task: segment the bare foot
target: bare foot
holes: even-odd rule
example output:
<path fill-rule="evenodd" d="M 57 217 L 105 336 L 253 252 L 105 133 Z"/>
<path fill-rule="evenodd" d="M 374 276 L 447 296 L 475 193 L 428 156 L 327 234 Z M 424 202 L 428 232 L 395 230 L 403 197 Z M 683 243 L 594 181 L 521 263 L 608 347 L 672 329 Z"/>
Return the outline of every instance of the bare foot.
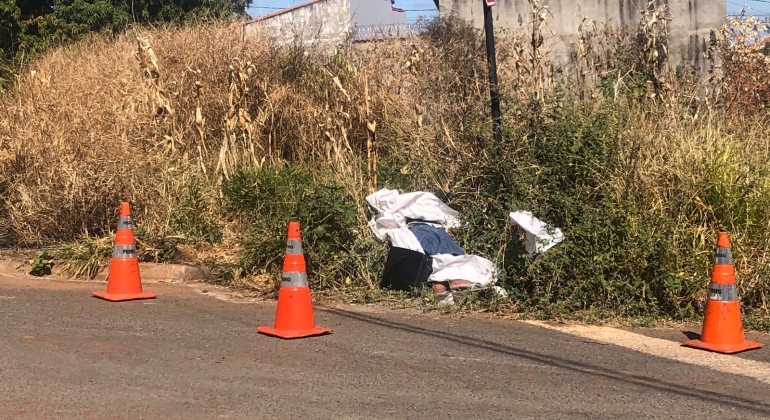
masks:
<path fill-rule="evenodd" d="M 449 289 L 448 284 L 449 283 L 443 282 L 434 282 L 433 285 L 433 291 L 434 295 L 436 295 L 444 293 Z"/>

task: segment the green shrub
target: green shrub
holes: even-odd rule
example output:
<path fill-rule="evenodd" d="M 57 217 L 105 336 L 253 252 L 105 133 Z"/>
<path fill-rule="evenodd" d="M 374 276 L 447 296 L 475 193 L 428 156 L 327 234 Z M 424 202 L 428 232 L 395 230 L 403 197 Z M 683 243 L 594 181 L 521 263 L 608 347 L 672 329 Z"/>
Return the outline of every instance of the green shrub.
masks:
<path fill-rule="evenodd" d="M 643 316 L 661 314 L 685 318 L 696 312 L 704 281 L 693 273 L 705 273 L 710 259 L 702 257 L 708 248 L 683 249 L 682 245 L 689 232 L 667 214 L 647 208 L 643 199 L 633 193 L 634 188 L 618 188 L 622 181 L 632 177 L 634 169 L 623 159 L 628 143 L 620 134 L 623 123 L 619 117 L 628 111 L 609 107 L 594 108 L 584 104 L 550 105 L 527 114 L 528 122 L 504 144 L 489 144 L 497 157 L 468 163 L 468 171 L 477 173 L 477 183 L 468 188 L 472 193 L 454 196 L 454 203 L 469 221 L 469 228 L 458 233 L 458 240 L 467 252 L 477 252 L 495 260 L 502 268 L 502 282 L 512 289 L 513 296 L 527 304 L 550 311 L 569 312 L 588 309 L 610 311 L 629 316 Z M 509 227 L 508 213 L 518 210 L 529 210 L 542 220 L 562 229 L 566 240 L 533 260 L 524 255 L 523 238 Z"/>
<path fill-rule="evenodd" d="M 224 197 L 228 211 L 234 216 L 243 220 L 248 226 L 241 242 L 243 252 L 240 261 L 240 269 L 246 273 L 264 271 L 276 274 L 280 272 L 286 244 L 287 227 L 290 221 L 298 221 L 300 225 L 308 275 L 313 285 L 325 288 L 340 284 L 352 278 L 360 280 L 368 278 L 360 263 L 378 245 L 362 231 L 356 204 L 351 195 L 336 181 L 314 174 L 307 168 L 293 166 L 283 167 L 274 167 L 239 169 L 223 186 Z"/>
<path fill-rule="evenodd" d="M 203 186 L 193 181 L 188 181 L 184 187 L 181 194 L 177 199 L 177 203 L 170 213 L 168 223 L 168 233 L 171 235 L 184 235 L 194 241 L 204 241 L 210 243 L 215 243 L 220 241 L 222 237 L 222 227 L 217 217 L 211 214 L 212 212 L 204 194 Z"/>
<path fill-rule="evenodd" d="M 66 244 L 56 249 L 54 256 L 55 258 L 63 261 L 62 268 L 63 272 L 75 277 L 83 276 L 89 279 L 94 279 L 100 270 L 112 255 L 113 252 L 112 237 L 97 238 L 93 237 L 84 237 L 78 241 Z"/>

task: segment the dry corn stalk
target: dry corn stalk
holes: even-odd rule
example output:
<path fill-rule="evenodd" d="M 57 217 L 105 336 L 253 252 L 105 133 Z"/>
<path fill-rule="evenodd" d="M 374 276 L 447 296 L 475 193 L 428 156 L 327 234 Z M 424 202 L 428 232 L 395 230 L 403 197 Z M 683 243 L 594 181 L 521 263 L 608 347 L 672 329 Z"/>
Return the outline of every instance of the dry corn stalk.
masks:
<path fill-rule="evenodd" d="M 545 101 L 545 92 L 550 88 L 551 80 L 549 73 L 553 70 L 544 65 L 543 61 L 545 57 L 545 53 L 543 49 L 544 45 L 543 27 L 546 26 L 547 19 L 550 12 L 548 6 L 541 5 L 541 0 L 529 0 L 532 23 L 530 38 L 530 47 L 531 45 L 529 65 L 531 69 L 530 73 L 533 77 L 535 98 L 542 101 Z"/>
<path fill-rule="evenodd" d="M 643 41 L 641 55 L 643 70 L 652 80 L 650 82 L 654 88 L 650 90 L 650 96 L 657 96 L 660 92 L 662 85 L 662 72 L 667 61 L 668 55 L 668 40 L 667 21 L 671 19 L 668 15 L 668 8 L 666 4 L 656 5 L 655 0 L 648 0 L 646 8 L 641 11 L 642 17 L 639 26 L 639 33 L 642 37 Z"/>
<path fill-rule="evenodd" d="M 145 38 L 138 36 L 136 38 L 138 47 L 135 56 L 139 64 L 144 82 L 144 86 L 145 102 L 150 104 L 152 111 L 157 118 L 161 119 L 167 116 L 173 117 L 174 111 L 171 105 L 170 96 L 164 87 L 159 65 L 156 55 L 149 41 Z M 168 143 L 168 149 L 172 152 L 176 150 L 174 127 L 174 120 L 172 119 L 171 135 L 163 135 L 162 139 Z"/>
<path fill-rule="evenodd" d="M 369 81 L 365 70 L 363 74 L 364 80 L 365 114 L 367 133 L 367 155 L 368 187 L 369 193 L 375 192 L 377 188 L 377 159 L 376 136 L 376 121 L 373 119 L 371 111 L 371 99 L 369 95 Z"/>
<path fill-rule="evenodd" d="M 250 61 L 243 62 L 240 58 L 233 58 L 229 67 L 228 110 L 224 120 L 225 124 L 222 144 L 220 150 L 218 162 L 215 172 L 221 171 L 228 180 L 233 169 L 240 165 L 250 163 L 258 167 L 264 159 L 258 158 L 256 149 L 264 150 L 256 138 L 256 124 L 251 115 L 248 108 L 248 98 L 251 91 L 250 84 L 251 80 L 256 73 L 256 66 Z"/>
<path fill-rule="evenodd" d="M 197 146 L 199 161 L 203 174 L 206 175 L 207 171 L 204 159 L 204 152 L 208 152 L 205 140 L 205 127 L 206 119 L 202 116 L 201 99 L 201 91 L 203 87 L 202 82 L 195 80 L 195 91 L 196 105 L 194 121 L 200 140 Z M 195 73 L 200 74 L 200 69 Z"/>

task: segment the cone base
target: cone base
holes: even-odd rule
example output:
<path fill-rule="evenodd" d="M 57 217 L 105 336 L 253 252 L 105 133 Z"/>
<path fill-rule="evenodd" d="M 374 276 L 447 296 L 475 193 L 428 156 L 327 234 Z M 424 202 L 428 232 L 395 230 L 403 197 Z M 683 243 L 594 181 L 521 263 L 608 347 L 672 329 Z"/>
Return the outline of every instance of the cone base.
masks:
<path fill-rule="evenodd" d="M 738 344 L 716 344 L 703 342 L 700 340 L 697 339 L 693 340 L 688 340 L 681 343 L 684 346 L 726 354 L 733 354 L 749 350 L 761 348 L 763 344 L 758 342 L 748 341 Z"/>
<path fill-rule="evenodd" d="M 157 297 L 157 294 L 148 292 L 129 294 L 119 294 L 103 292 L 92 292 L 92 296 L 99 298 L 109 301 L 117 302 L 118 301 L 124 301 L 146 299 L 152 299 Z"/>
<path fill-rule="evenodd" d="M 257 330 L 260 333 L 286 339 L 292 339 L 299 338 L 322 335 L 331 332 L 330 328 L 316 327 L 308 329 L 298 330 L 281 330 L 271 327 L 258 327 Z"/>

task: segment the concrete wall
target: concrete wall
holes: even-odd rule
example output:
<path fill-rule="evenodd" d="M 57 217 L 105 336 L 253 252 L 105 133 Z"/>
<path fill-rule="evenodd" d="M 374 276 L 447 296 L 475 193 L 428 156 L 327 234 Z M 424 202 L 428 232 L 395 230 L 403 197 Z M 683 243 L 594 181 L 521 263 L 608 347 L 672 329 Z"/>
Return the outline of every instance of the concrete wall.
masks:
<path fill-rule="evenodd" d="M 300 45 L 307 48 L 332 49 L 344 41 L 350 35 L 350 5 L 349 0 L 316 0 L 259 18 L 245 24 L 244 29 L 246 35 L 257 34 L 265 34 L 271 37 L 278 46 Z"/>
<path fill-rule="evenodd" d="M 594 20 L 599 29 L 604 22 L 615 26 L 628 25 L 632 30 L 636 28 L 641 18 L 639 11 L 646 7 L 647 0 L 545 0 L 541 3 L 548 6 L 551 13 L 547 21 L 549 28 L 544 28 L 543 33 L 562 62 L 567 60 L 569 51 L 575 48 L 578 26 L 584 17 Z M 707 64 L 702 56 L 706 49 L 711 29 L 715 29 L 725 23 L 726 9 L 726 0 L 661 0 L 668 3 L 672 20 L 668 23 L 670 40 L 670 63 L 674 66 L 684 63 L 689 63 L 702 70 L 706 70 Z M 531 8 L 527 0 L 497 0 L 496 5 L 492 7 L 494 19 L 495 29 L 526 29 L 531 31 Z M 471 22 L 476 28 L 483 28 L 483 0 L 440 0 L 440 14 L 447 17 L 454 11 L 462 18 Z"/>
<path fill-rule="evenodd" d="M 391 0 L 350 0 L 351 13 L 352 21 L 351 26 L 354 32 L 354 41 L 365 41 L 403 35 L 407 32 L 406 21 L 406 15 L 404 11 L 400 9 L 395 9 Z"/>
<path fill-rule="evenodd" d="M 394 10 L 391 0 L 350 0 L 350 11 L 352 19 L 351 23 L 353 26 L 394 25 L 406 25 L 406 20 L 405 12 L 399 9 Z"/>

